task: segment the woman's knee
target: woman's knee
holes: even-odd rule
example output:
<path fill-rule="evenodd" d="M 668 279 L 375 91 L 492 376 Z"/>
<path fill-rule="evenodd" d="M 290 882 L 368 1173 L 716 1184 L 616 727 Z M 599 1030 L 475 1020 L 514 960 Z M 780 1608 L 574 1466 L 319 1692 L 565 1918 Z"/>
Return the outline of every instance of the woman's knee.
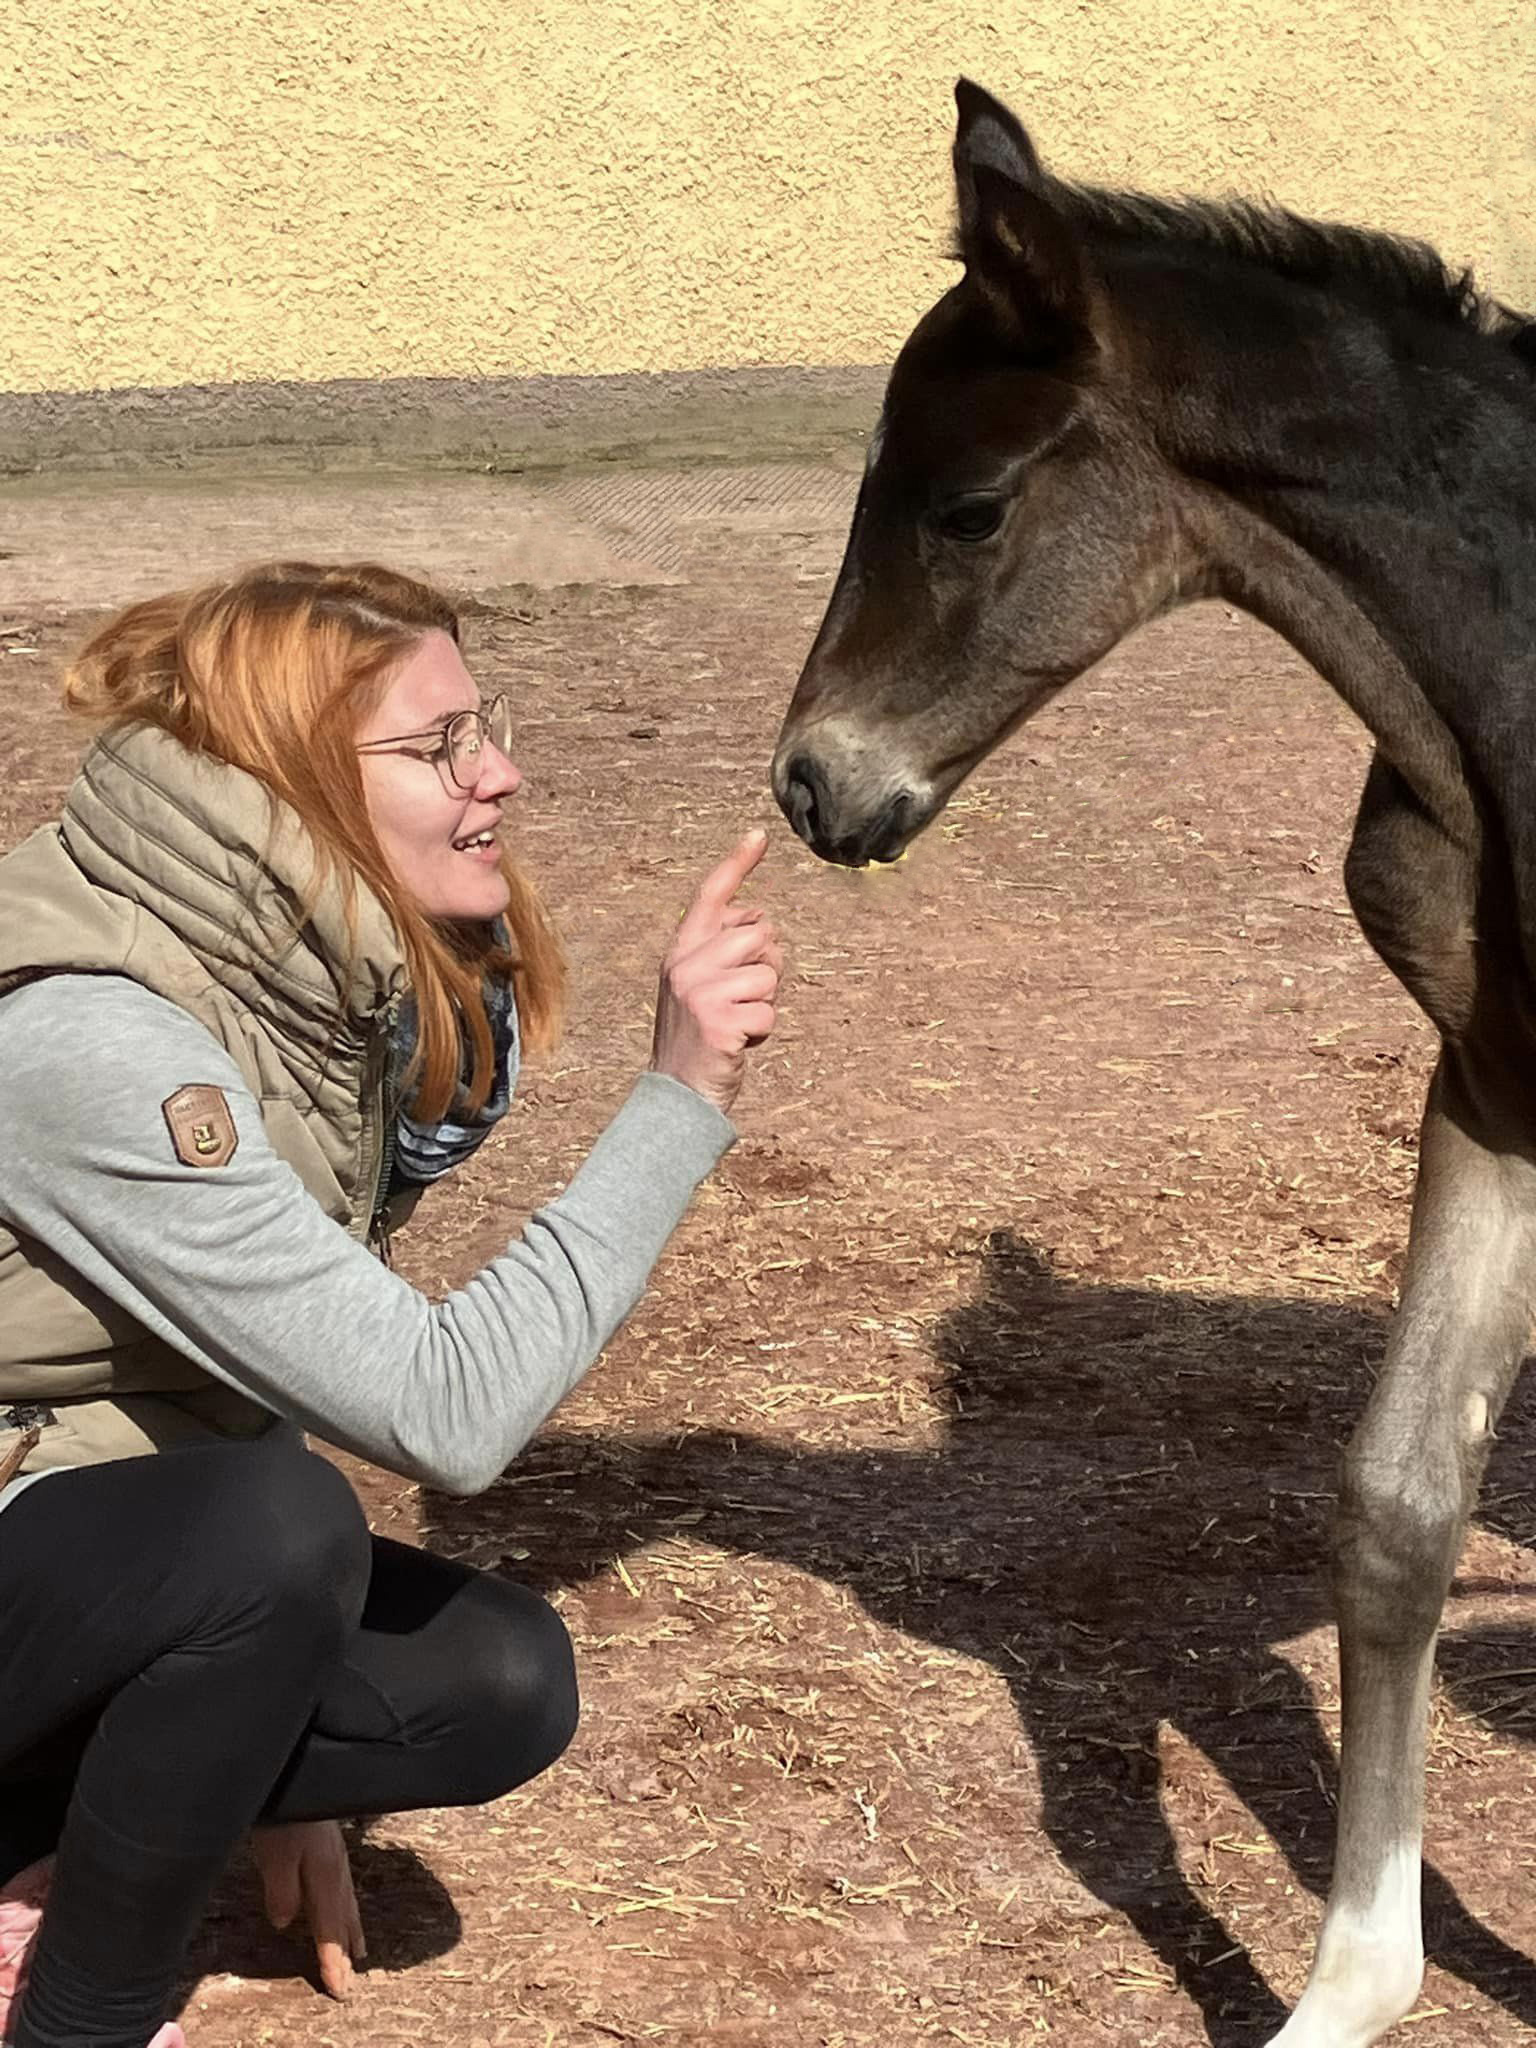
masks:
<path fill-rule="evenodd" d="M 342 1637 L 356 1626 L 366 1596 L 371 1566 L 371 1540 L 360 1502 L 339 1468 L 288 1441 L 231 1447 L 217 1469 L 217 1511 L 198 1536 L 227 1608 L 289 1628 L 308 1628 L 327 1639 Z"/>
<path fill-rule="evenodd" d="M 460 1715 L 454 1774 L 459 1804 L 483 1804 L 534 1778 L 556 1761 L 572 1740 L 579 1721 L 579 1696 L 573 1647 L 564 1623 L 549 1604 L 523 1587 L 489 1578 L 476 1602 L 479 1625 L 454 1689 Z"/>

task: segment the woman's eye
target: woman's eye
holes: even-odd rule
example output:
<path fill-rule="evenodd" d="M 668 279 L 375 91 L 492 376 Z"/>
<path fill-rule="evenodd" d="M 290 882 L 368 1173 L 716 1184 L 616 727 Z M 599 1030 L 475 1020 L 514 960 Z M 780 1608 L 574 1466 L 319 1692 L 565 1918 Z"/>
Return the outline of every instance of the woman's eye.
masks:
<path fill-rule="evenodd" d="M 1006 499 L 992 496 L 979 496 L 958 500 L 940 509 L 934 516 L 936 527 L 947 538 L 967 542 L 981 541 L 995 533 L 1002 523 L 1007 507 Z"/>

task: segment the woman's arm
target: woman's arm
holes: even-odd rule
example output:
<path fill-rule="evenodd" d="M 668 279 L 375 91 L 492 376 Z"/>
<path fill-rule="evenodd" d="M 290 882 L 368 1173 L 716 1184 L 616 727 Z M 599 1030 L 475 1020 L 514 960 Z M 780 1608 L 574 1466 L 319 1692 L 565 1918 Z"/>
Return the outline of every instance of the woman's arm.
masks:
<path fill-rule="evenodd" d="M 694 1191 L 735 1137 L 728 1120 L 691 1088 L 656 1072 L 644 1075 L 566 1189 L 469 1283 L 435 1305 L 329 1220 L 267 1141 L 258 1106 L 225 1051 L 181 1009 L 124 978 L 69 975 L 32 983 L 0 1001 L 0 1220 L 42 1244 L 178 1351 L 272 1410 L 350 1451 L 447 1491 L 472 1494 L 492 1482 L 591 1363 L 633 1306 Z M 221 1167 L 186 1166 L 177 1155 L 161 1106 L 187 1084 L 222 1089 L 239 1133 L 235 1154 Z"/>

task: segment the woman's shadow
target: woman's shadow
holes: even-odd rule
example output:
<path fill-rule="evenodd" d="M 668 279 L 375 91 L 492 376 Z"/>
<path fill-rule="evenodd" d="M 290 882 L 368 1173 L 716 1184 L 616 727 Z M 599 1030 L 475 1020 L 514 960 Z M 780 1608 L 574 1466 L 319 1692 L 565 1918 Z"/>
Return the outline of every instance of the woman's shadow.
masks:
<path fill-rule="evenodd" d="M 428 1499 L 428 1533 L 494 1556 L 496 1537 L 514 1538 L 546 1586 L 582 1583 L 610 1565 L 616 1553 L 675 1527 L 712 1545 L 771 1556 L 851 1590 L 871 1615 L 902 1632 L 992 1664 L 1006 1680 L 1040 1768 L 1043 1825 L 1061 1859 L 1102 1903 L 1122 1911 L 1199 2008 L 1214 2041 L 1245 2042 L 1273 2028 L 1284 2011 L 1233 1933 L 1185 1879 L 1163 1807 L 1158 1734 L 1168 1725 L 1205 1753 L 1314 1893 L 1325 1888 L 1332 1846 L 1334 1757 L 1305 1682 L 1276 1646 L 1326 1622 L 1328 1529 L 1339 1451 L 1361 1409 L 1384 1336 L 1379 1308 L 1260 1298 L 1209 1299 L 1063 1280 L 1032 1247 L 1001 1231 L 989 1239 L 975 1298 L 943 1317 L 936 1336 L 950 1418 L 943 1446 L 924 1451 L 826 1450 L 714 1431 L 655 1441 L 548 1432 L 519 1464 L 517 1488 L 467 1501 Z M 1426 1934 L 1433 1959 L 1536 2025 L 1536 1970 L 1469 1916 L 1443 1879 L 1426 1874 Z M 1536 1484 L 1516 1398 L 1486 1491 L 1507 1504 Z M 1510 1662 L 1508 1639 L 1459 1637 L 1452 1652 L 1460 1679 Z M 539 1468 L 564 1481 L 535 1503 Z"/>
<path fill-rule="evenodd" d="M 404 1845 L 370 1840 L 370 1822 L 347 1824 L 349 1858 L 368 1943 L 368 1967 L 400 1972 L 450 1953 L 461 1937 L 462 1925 L 450 1893 L 416 1851 Z M 248 1857 L 237 1857 L 221 1883 L 183 1968 L 179 1996 L 184 2005 L 204 1977 L 220 1973 L 253 1980 L 288 1980 L 304 1975 L 315 1989 L 320 1988 L 313 1944 L 302 1922 L 287 1931 L 274 1930 L 265 1919 L 258 1877 Z"/>

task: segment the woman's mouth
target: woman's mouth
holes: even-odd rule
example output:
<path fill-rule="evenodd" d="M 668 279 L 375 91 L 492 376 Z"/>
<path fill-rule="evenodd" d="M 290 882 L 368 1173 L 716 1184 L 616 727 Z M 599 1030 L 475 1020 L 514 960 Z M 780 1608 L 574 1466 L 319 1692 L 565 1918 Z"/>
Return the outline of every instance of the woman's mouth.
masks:
<path fill-rule="evenodd" d="M 489 828 L 479 833 L 454 840 L 453 849 L 483 860 L 495 859 L 499 853 L 497 834 L 495 828 Z"/>

